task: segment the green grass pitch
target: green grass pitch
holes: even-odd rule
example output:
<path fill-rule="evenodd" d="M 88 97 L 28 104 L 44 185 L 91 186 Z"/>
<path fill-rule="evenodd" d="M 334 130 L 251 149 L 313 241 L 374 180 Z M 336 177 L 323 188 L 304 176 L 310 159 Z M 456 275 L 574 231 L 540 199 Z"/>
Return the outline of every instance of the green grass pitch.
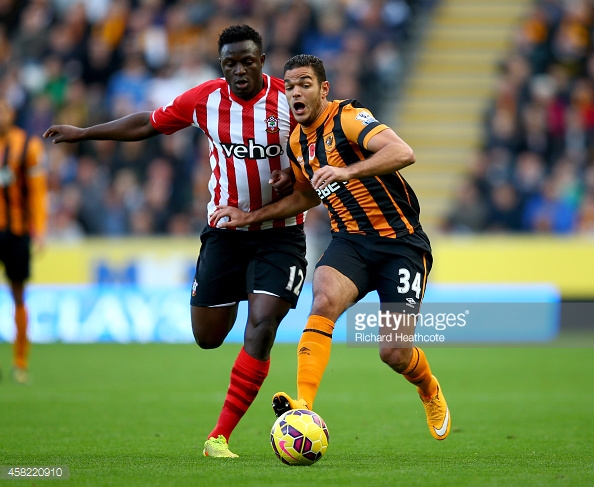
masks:
<path fill-rule="evenodd" d="M 0 344 L 0 358 L 5 374 L 0 386 L 0 465 L 68 465 L 71 475 L 70 480 L 0 480 L 0 485 L 144 486 L 408 486 L 493 486 L 594 485 L 594 356 L 592 348 L 429 348 L 425 350 L 446 395 L 454 424 L 449 438 L 441 443 L 431 438 L 426 426 L 423 409 L 413 387 L 379 361 L 377 350 L 348 348 L 336 343 L 316 404 L 316 411 L 327 421 L 331 443 L 325 457 L 312 467 L 287 467 L 277 460 L 269 445 L 269 432 L 274 419 L 270 406 L 271 395 L 278 390 L 295 393 L 296 344 L 278 344 L 274 346 L 270 374 L 257 399 L 231 438 L 231 449 L 240 455 L 239 460 L 202 458 L 203 441 L 217 419 L 228 381 L 230 367 L 240 345 L 225 345 L 218 350 L 204 351 L 193 345 L 138 344 L 34 345 L 31 353 L 32 383 L 21 387 L 6 378 L 10 355 L 10 344 Z"/>

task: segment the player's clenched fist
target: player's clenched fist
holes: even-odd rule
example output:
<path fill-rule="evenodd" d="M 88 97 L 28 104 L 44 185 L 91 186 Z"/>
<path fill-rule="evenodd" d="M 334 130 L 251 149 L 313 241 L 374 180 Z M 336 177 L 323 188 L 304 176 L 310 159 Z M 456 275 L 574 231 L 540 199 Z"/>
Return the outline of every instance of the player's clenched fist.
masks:
<path fill-rule="evenodd" d="M 289 166 L 289 168 L 285 170 L 273 170 L 269 182 L 275 191 L 281 196 L 287 196 L 293 193 L 293 185 L 294 181 L 292 177 L 291 178 L 292 170 Z"/>

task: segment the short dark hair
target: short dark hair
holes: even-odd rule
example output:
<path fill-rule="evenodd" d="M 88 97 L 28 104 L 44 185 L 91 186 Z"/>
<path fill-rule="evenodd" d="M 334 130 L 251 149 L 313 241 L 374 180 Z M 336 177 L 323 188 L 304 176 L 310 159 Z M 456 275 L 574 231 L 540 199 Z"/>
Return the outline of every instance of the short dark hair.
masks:
<path fill-rule="evenodd" d="M 327 80 L 325 69 L 324 65 L 322 60 L 316 56 L 307 54 L 299 54 L 291 58 L 285 63 L 284 68 L 283 74 L 290 70 L 301 67 L 311 67 L 320 84 Z"/>
<path fill-rule="evenodd" d="M 218 53 L 220 54 L 223 47 L 228 44 L 250 40 L 255 43 L 260 53 L 263 51 L 262 37 L 255 29 L 245 24 L 241 25 L 235 25 L 228 27 L 221 32 L 218 42 Z"/>

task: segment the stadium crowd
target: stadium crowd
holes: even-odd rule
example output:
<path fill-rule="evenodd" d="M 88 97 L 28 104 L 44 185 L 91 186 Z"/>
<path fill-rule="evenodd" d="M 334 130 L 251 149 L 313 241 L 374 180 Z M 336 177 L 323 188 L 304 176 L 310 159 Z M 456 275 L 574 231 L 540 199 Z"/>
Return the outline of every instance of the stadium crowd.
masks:
<path fill-rule="evenodd" d="M 462 233 L 489 232 L 530 232 L 555 234 L 594 233 L 594 0 L 537 0 L 520 25 L 510 54 L 502 64 L 496 92 L 485 118 L 484 142 L 472 165 L 471 173 L 465 180 L 458 194 L 458 198 L 444 225 L 446 231 Z"/>
<path fill-rule="evenodd" d="M 433 0 L 316 1 L 305 0 L 0 0 L 0 96 L 6 97 L 17 111 L 17 124 L 39 136 L 52 124 L 61 123 L 84 127 L 166 104 L 180 93 L 204 81 L 222 76 L 218 62 L 217 37 L 228 24 L 247 23 L 263 33 L 266 57 L 265 73 L 282 77 L 282 68 L 288 57 L 305 51 L 325 59 L 334 98 L 356 98 L 377 112 L 394 92 L 402 65 L 402 47 L 409 37 L 411 24 L 420 9 L 429 8 Z M 207 141 L 200 130 L 185 130 L 169 137 L 157 137 L 136 143 L 104 141 L 53 145 L 47 144 L 50 209 L 49 237 L 55 240 L 76 240 L 88 235 L 113 236 L 138 235 L 188 235 L 198 233 L 205 223 L 209 173 Z M 318 220 L 314 210 L 311 215 L 311 226 Z"/>

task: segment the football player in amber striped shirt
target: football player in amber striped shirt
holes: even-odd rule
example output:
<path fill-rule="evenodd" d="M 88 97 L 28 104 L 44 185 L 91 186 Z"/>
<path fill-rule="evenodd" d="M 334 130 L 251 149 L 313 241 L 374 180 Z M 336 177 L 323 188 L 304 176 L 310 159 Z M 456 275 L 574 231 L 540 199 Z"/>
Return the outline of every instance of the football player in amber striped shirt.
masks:
<path fill-rule="evenodd" d="M 190 126 L 201 129 L 209 139 L 211 174 L 209 185 L 211 200 L 207 206 L 210 215 L 220 203 L 251 211 L 278 200 L 292 187 L 292 173 L 285 146 L 294 122 L 285 96 L 283 81 L 263 74 L 264 57 L 261 35 L 246 24 L 226 28 L 220 35 L 218 45 L 223 78 L 206 82 L 180 95 L 169 104 L 151 112 L 141 112 L 110 122 L 83 129 L 65 125 L 52 126 L 44 134 L 56 143 L 96 139 L 128 141 L 140 140 L 160 134 L 169 134 Z M 190 298 L 192 329 L 199 347 L 210 349 L 219 347 L 233 326 L 239 301 L 248 300 L 248 315 L 243 346 L 232 368 L 230 384 L 217 425 L 207 437 L 203 454 L 212 457 L 237 457 L 227 448 L 230 435 L 255 398 L 269 370 L 270 354 L 277 328 L 289 309 L 296 306 L 306 270 L 303 213 L 283 218 L 263 221 L 245 228 L 218 228 L 213 224 L 202 231 L 200 252 Z M 220 367 L 213 357 L 213 367 Z"/>
<path fill-rule="evenodd" d="M 277 416 L 293 408 L 312 408 L 329 357 L 335 321 L 347 308 L 373 290 L 378 292 L 382 309 L 390 312 L 398 323 L 407 323 L 406 334 L 401 327 L 398 335 L 389 327 L 380 328 L 385 341 L 380 343 L 380 357 L 386 364 L 416 386 L 424 406 L 430 433 L 436 440 L 443 440 L 449 434 L 451 423 L 449 410 L 437 379 L 433 376 L 424 352 L 413 344 L 414 326 L 432 263 L 430 243 L 419 222 L 420 207 L 413 190 L 399 172 L 416 161 L 413 151 L 392 129 L 376 120 L 370 111 L 354 100 L 328 101 L 329 86 L 322 61 L 311 54 L 292 57 L 285 65 L 284 79 L 286 95 L 298 125 L 291 135 L 288 150 L 296 177 L 295 191 L 291 196 L 253 212 L 245 213 L 236 208 L 220 207 L 213 219 L 214 224 L 228 217 L 222 225 L 248 226 L 273 218 L 283 218 L 308 209 L 322 202 L 328 210 L 332 229 L 332 241 L 316 265 L 313 280 L 313 306 L 298 347 L 298 399 L 294 400 L 282 391 L 273 397 L 273 407 Z"/>
<path fill-rule="evenodd" d="M 28 314 L 24 298 L 25 284 L 30 275 L 31 241 L 36 249 L 42 248 L 46 231 L 47 209 L 47 194 L 45 169 L 43 165 L 44 153 L 43 142 L 39 137 L 31 136 L 14 124 L 14 111 L 6 99 L 0 99 L 0 260 L 3 264 L 10 286 L 15 307 L 14 316 L 16 331 L 14 346 L 13 379 L 19 383 L 26 383 L 28 379 L 28 367 L 29 343 L 27 334 Z"/>

